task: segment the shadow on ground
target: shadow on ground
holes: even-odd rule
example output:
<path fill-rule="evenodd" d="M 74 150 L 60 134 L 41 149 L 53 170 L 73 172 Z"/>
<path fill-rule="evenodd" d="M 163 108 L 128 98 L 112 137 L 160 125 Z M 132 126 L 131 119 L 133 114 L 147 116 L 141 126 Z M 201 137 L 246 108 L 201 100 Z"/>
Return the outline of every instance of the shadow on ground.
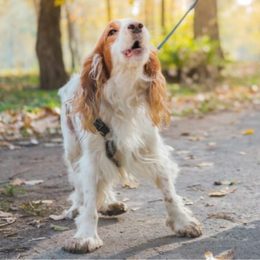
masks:
<path fill-rule="evenodd" d="M 195 240 L 173 236 L 158 237 L 136 246 L 130 247 L 115 254 L 106 255 L 102 255 L 102 258 L 109 259 L 139 258 L 141 254 L 144 259 L 147 251 L 147 258 L 152 259 L 203 259 L 205 251 L 211 251 L 215 256 L 226 250 L 234 249 L 235 255 L 235 259 L 259 259 L 260 238 L 260 221 L 254 221 L 246 225 L 238 226 L 209 237 Z M 66 253 L 61 249 L 35 256 L 38 259 L 46 258 L 65 259 L 84 259 L 88 258 L 95 259 L 100 259 L 101 257 L 97 251 L 91 254 L 77 255 Z M 176 247 L 175 243 L 181 245 L 175 249 L 163 250 L 162 247 L 167 246 L 167 248 Z M 155 252 L 151 254 L 151 249 Z"/>

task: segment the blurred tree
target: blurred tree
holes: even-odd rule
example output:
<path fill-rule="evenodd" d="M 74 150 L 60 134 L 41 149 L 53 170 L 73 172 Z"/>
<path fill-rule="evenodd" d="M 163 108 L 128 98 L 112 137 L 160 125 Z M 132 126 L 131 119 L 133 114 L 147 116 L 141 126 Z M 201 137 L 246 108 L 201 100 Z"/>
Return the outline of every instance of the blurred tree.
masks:
<path fill-rule="evenodd" d="M 32 0 L 33 8 L 35 12 L 37 19 L 39 15 L 39 0 Z"/>
<path fill-rule="evenodd" d="M 155 28 L 154 25 L 155 14 L 154 11 L 154 1 L 152 0 L 145 0 L 144 7 L 145 19 L 145 23 L 148 29 L 153 32 Z"/>
<path fill-rule="evenodd" d="M 36 51 L 39 63 L 40 71 L 40 88 L 45 89 L 52 89 L 61 87 L 66 81 L 68 77 L 66 73 L 63 60 L 61 42 L 60 21 L 60 17 L 61 9 L 60 5 L 56 5 L 54 0 L 40 0 L 40 6 L 38 22 L 37 34 Z"/>
<path fill-rule="evenodd" d="M 218 53 L 221 58 L 223 58 L 224 57 L 223 52 L 221 46 L 219 34 L 218 15 L 217 4 L 217 0 L 203 0 L 199 1 L 195 9 L 194 20 L 194 35 L 196 39 L 204 36 L 208 36 L 210 40 L 211 40 L 215 41 L 218 45 Z"/>
<path fill-rule="evenodd" d="M 166 32 L 166 20 L 165 16 L 166 14 L 165 9 L 166 11 L 165 4 L 166 6 L 165 0 L 161 0 L 161 28 L 162 34 L 165 34 Z"/>
<path fill-rule="evenodd" d="M 112 20 L 112 16 L 111 1 L 110 0 L 106 0 L 106 4 L 107 16 L 108 22 Z"/>
<path fill-rule="evenodd" d="M 72 10 L 72 5 L 69 4 L 67 0 L 65 3 L 65 8 L 67 24 L 68 38 L 68 43 L 71 56 L 71 70 L 74 71 L 77 64 L 78 66 L 80 62 L 80 58 L 78 44 L 78 40 L 76 26 L 75 21 L 76 23 L 76 18 Z"/>

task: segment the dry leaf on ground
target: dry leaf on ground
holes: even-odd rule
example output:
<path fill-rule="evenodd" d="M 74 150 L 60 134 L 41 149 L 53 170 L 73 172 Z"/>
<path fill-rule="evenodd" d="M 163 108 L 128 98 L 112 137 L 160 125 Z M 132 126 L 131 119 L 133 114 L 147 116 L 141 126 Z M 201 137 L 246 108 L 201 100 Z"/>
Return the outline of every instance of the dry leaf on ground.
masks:
<path fill-rule="evenodd" d="M 210 251 L 206 251 L 204 255 L 206 260 L 233 260 L 235 256 L 234 250 L 232 249 L 228 250 L 227 250 L 214 257 L 213 253 Z"/>
<path fill-rule="evenodd" d="M 231 186 L 237 183 L 234 181 L 224 180 L 222 181 L 216 181 L 215 180 L 214 185 L 218 186 L 221 185 L 227 185 Z"/>
<path fill-rule="evenodd" d="M 227 189 L 229 188 L 217 191 L 213 191 L 209 193 L 208 192 L 209 197 L 223 197 L 230 193 L 232 193 L 236 191 L 237 189 L 238 188 L 232 189 Z"/>
<path fill-rule="evenodd" d="M 51 224 L 50 228 L 51 227 L 54 231 L 64 231 L 69 230 L 69 227 L 57 225 Z"/>
<path fill-rule="evenodd" d="M 40 184 L 44 182 L 43 180 L 28 180 L 30 181 L 25 181 L 24 184 L 27 185 L 33 186 L 36 185 Z"/>
<path fill-rule="evenodd" d="M 0 227 L 3 227 L 11 224 L 15 222 L 16 221 L 16 217 L 11 213 L 6 212 L 2 211 L 0 211 Z"/>
<path fill-rule="evenodd" d="M 65 211 L 63 212 L 59 215 L 55 215 L 53 214 L 48 217 L 51 219 L 57 221 L 61 220 L 66 219 L 67 215 Z"/>
<path fill-rule="evenodd" d="M 32 186 L 40 184 L 44 182 L 43 180 L 27 180 L 19 178 L 16 178 L 14 179 L 9 183 L 14 186 L 28 185 Z"/>
<path fill-rule="evenodd" d="M 44 204 L 49 205 L 53 203 L 53 200 L 35 200 L 37 201 L 32 201 L 32 203 L 37 204 Z"/>
<path fill-rule="evenodd" d="M 252 135 L 256 132 L 255 131 L 254 129 L 247 129 L 241 132 L 243 133 L 241 134 L 246 135 Z"/>
<path fill-rule="evenodd" d="M 17 178 L 13 179 L 10 183 L 10 185 L 15 186 L 20 186 L 25 183 L 25 180 L 24 179 Z"/>
<path fill-rule="evenodd" d="M 136 211 L 140 209 L 142 207 L 133 207 L 132 206 L 131 211 Z"/>
<path fill-rule="evenodd" d="M 227 220 L 232 222 L 236 222 L 235 221 L 234 217 L 231 216 L 231 214 L 224 212 L 219 212 L 217 213 L 212 213 L 208 214 L 208 218 L 221 219 Z"/>
<path fill-rule="evenodd" d="M 197 163 L 197 167 L 202 168 L 209 167 L 213 167 L 214 165 L 214 163 L 212 162 L 203 162 L 198 164 Z"/>

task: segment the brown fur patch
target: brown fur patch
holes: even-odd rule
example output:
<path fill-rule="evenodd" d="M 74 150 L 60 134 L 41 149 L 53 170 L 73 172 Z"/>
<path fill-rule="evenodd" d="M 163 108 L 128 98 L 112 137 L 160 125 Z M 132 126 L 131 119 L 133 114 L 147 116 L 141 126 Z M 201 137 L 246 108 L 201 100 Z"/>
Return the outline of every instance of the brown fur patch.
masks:
<path fill-rule="evenodd" d="M 159 59 L 157 55 L 157 51 L 151 51 L 150 57 L 148 62 L 144 68 L 145 74 L 152 78 L 152 81 L 147 91 L 147 101 L 149 105 L 151 118 L 154 124 L 158 126 L 165 123 L 168 124 L 170 121 L 170 104 L 167 93 L 166 82 L 164 77 L 161 72 L 161 68 Z"/>
<path fill-rule="evenodd" d="M 84 63 L 81 75 L 81 87 L 78 92 L 74 100 L 75 112 L 79 112 L 82 116 L 83 125 L 85 129 L 92 132 L 97 132 L 93 124 L 94 120 L 98 117 L 101 97 L 104 84 L 110 76 L 112 68 L 112 62 L 111 57 L 110 50 L 112 43 L 116 40 L 117 34 L 109 35 L 109 32 L 111 29 L 118 30 L 120 25 L 116 22 L 111 22 L 106 28 L 100 38 L 92 54 L 88 57 Z M 94 64 L 97 66 L 97 70 L 96 75 L 89 75 L 93 68 L 93 62 L 98 56 L 98 64 Z"/>

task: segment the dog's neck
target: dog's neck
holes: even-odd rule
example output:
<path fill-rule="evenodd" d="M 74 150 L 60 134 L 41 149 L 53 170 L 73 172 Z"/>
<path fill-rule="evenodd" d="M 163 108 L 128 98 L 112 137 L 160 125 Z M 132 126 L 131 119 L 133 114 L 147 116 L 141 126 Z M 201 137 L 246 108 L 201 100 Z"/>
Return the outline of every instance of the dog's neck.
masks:
<path fill-rule="evenodd" d="M 123 68 L 118 70 L 111 74 L 111 76 L 104 87 L 104 101 L 109 104 L 114 113 L 120 113 L 121 115 L 125 114 L 129 115 L 129 113 L 136 113 L 136 111 L 140 106 L 144 105 L 145 99 L 145 94 L 148 84 L 146 81 L 147 79 L 143 73 L 143 67 L 137 68 Z"/>

